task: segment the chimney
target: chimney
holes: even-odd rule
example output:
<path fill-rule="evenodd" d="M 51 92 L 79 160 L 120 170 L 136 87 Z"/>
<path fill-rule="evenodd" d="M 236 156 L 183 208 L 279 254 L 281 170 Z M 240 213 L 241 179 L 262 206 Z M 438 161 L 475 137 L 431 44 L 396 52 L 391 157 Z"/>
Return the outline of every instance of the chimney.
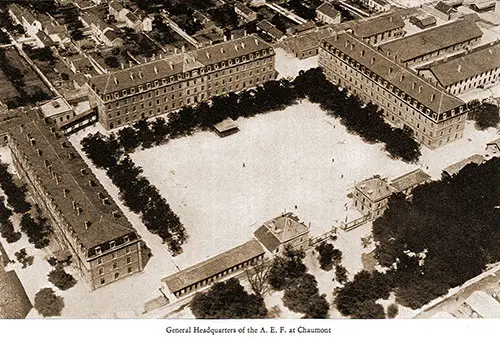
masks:
<path fill-rule="evenodd" d="M 243 42 L 241 42 L 241 46 L 244 50 L 245 46 L 245 43 Z"/>
<path fill-rule="evenodd" d="M 422 88 L 421 84 L 418 89 L 418 93 L 421 93 L 422 89 Z"/>
<path fill-rule="evenodd" d="M 236 51 L 238 51 L 238 46 L 236 43 L 235 46 L 234 46 Z"/>
<path fill-rule="evenodd" d="M 92 188 L 93 187 L 97 185 L 95 182 L 96 181 L 90 180 L 89 180 L 89 184 Z"/>
<path fill-rule="evenodd" d="M 129 60 L 129 68 L 132 68 L 132 61 Z"/>
<path fill-rule="evenodd" d="M 155 60 L 156 58 L 156 54 L 153 53 L 152 56 L 152 60 Z"/>
<path fill-rule="evenodd" d="M 371 64 L 373 65 L 375 61 L 375 57 L 372 57 L 371 60 Z"/>
<path fill-rule="evenodd" d="M 44 160 L 45 167 L 47 168 L 51 165 L 50 164 L 48 160 Z"/>
<path fill-rule="evenodd" d="M 162 53 L 160 51 L 159 55 L 159 59 L 162 59 Z"/>
<path fill-rule="evenodd" d="M 69 192 L 69 190 L 67 189 L 63 189 L 63 194 L 64 198 L 66 198 Z"/>
<path fill-rule="evenodd" d="M 134 80 L 134 75 L 132 71 L 130 74 L 131 81 L 132 80 Z"/>
<path fill-rule="evenodd" d="M 138 72 L 139 76 L 139 78 L 142 79 L 143 75 L 141 70 L 139 70 L 139 74 Z"/>
<path fill-rule="evenodd" d="M 461 72 L 461 64 L 459 64 L 457 68 L 457 71 L 460 72 Z"/>
<path fill-rule="evenodd" d="M 42 156 L 42 151 L 39 149 L 37 149 L 37 152 L 38 156 Z"/>
<path fill-rule="evenodd" d="M 259 43 L 258 39 L 255 39 L 255 44 L 258 45 L 259 45 Z"/>
<path fill-rule="evenodd" d="M 413 82 L 412 85 L 412 89 L 415 89 L 416 83 L 417 82 Z"/>
<path fill-rule="evenodd" d="M 220 50 L 223 55 L 225 52 L 223 48 L 222 49 L 222 46 Z"/>
<path fill-rule="evenodd" d="M 158 70 L 156 66 L 154 66 L 154 70 L 155 74 L 158 74 Z"/>
<path fill-rule="evenodd" d="M 338 39 L 338 34 L 336 31 L 334 34 L 334 40 L 337 41 Z"/>
<path fill-rule="evenodd" d="M 20 132 L 22 133 L 24 130 L 24 124 L 22 124 L 18 127 L 20 127 Z"/>
<path fill-rule="evenodd" d="M 83 168 L 84 169 L 80 169 L 81 176 L 82 175 L 86 175 L 87 173 L 87 169 Z"/>
<path fill-rule="evenodd" d="M 173 70 L 173 64 L 170 60 L 169 65 L 171 70 Z"/>
<path fill-rule="evenodd" d="M 103 206 L 104 205 L 109 205 L 110 203 L 109 199 L 107 198 L 109 197 L 106 197 L 102 199 Z"/>
<path fill-rule="evenodd" d="M 434 101 L 436 96 L 434 93 L 431 95 L 431 101 Z"/>
<path fill-rule="evenodd" d="M 118 81 L 116 77 L 113 78 L 114 80 L 115 85 L 118 85 Z"/>
<path fill-rule="evenodd" d="M 78 207 L 76 208 L 77 216 L 80 216 L 81 215 L 83 211 L 82 208 Z"/>
<path fill-rule="evenodd" d="M 366 50 L 362 49 L 360 55 L 361 53 L 361 57 L 363 57 L 365 53 L 365 51 Z"/>
<path fill-rule="evenodd" d="M 345 43 L 345 47 L 348 47 L 349 42 L 346 40 Z"/>
<path fill-rule="evenodd" d="M 403 82 L 404 81 L 404 77 L 403 73 L 400 77 L 400 82 Z"/>
<path fill-rule="evenodd" d="M 390 75 L 391 74 L 393 70 L 392 67 L 389 67 L 388 71 L 388 75 Z"/>
<path fill-rule="evenodd" d="M 122 71 L 124 69 L 124 65 L 122 61 L 121 66 Z"/>
<path fill-rule="evenodd" d="M 206 52 L 206 56 L 209 60 L 210 59 L 210 55 L 208 51 Z"/>
<path fill-rule="evenodd" d="M 393 22 L 393 18 L 391 15 L 389 19 L 391 23 Z"/>
<path fill-rule="evenodd" d="M 75 211 L 77 207 L 76 201 L 72 201 L 72 206 Z"/>
<path fill-rule="evenodd" d="M 89 221 L 85 221 L 85 229 L 89 229 L 91 225 L 91 222 Z"/>
<path fill-rule="evenodd" d="M 54 173 L 54 178 L 57 185 L 59 185 L 60 181 L 60 179 L 58 175 Z"/>
<path fill-rule="evenodd" d="M 351 52 L 354 48 L 354 44 L 351 44 L 350 48 Z"/>
<path fill-rule="evenodd" d="M 114 211 L 112 212 L 113 218 L 119 218 L 120 216 L 118 212 L 119 211 Z"/>
<path fill-rule="evenodd" d="M 35 146 L 36 142 L 37 141 L 33 138 L 31 138 L 30 141 L 31 146 Z"/>

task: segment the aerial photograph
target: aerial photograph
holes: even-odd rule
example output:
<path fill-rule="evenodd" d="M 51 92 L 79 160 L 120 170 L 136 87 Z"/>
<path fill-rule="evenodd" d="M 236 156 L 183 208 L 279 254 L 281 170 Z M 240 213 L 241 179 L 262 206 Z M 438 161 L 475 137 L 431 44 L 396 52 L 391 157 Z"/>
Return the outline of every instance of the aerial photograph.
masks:
<path fill-rule="evenodd" d="M 500 318 L 500 0 L 0 0 L 0 319 L 302 319 L 409 319 Z"/>

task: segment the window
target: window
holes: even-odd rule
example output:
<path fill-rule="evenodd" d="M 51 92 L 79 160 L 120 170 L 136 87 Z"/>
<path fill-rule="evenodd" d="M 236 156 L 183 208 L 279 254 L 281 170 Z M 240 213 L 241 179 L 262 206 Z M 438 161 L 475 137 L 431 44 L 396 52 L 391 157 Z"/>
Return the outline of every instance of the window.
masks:
<path fill-rule="evenodd" d="M 125 253 L 129 253 L 130 251 L 130 247 L 126 247 L 125 251 L 127 252 Z"/>
<path fill-rule="evenodd" d="M 103 278 L 100 279 L 100 283 L 101 285 L 105 284 L 105 279 Z"/>
<path fill-rule="evenodd" d="M 99 275 L 102 275 L 104 271 L 103 272 L 103 268 L 100 268 L 99 271 Z"/>
<path fill-rule="evenodd" d="M 115 248 L 116 244 L 115 245 L 115 241 L 111 241 L 110 244 L 110 248 Z"/>
<path fill-rule="evenodd" d="M 119 275 L 118 271 L 117 273 L 114 274 L 114 279 L 118 279 Z"/>
<path fill-rule="evenodd" d="M 117 256 L 115 251 L 113 254 L 112 252 L 112 258 L 115 259 L 116 259 Z"/>
<path fill-rule="evenodd" d="M 131 259 L 129 256 L 127 259 L 127 263 L 131 263 Z"/>
<path fill-rule="evenodd" d="M 113 269 L 117 269 L 117 263 L 113 263 Z"/>
<path fill-rule="evenodd" d="M 128 267 L 128 273 L 132 273 L 132 267 Z"/>

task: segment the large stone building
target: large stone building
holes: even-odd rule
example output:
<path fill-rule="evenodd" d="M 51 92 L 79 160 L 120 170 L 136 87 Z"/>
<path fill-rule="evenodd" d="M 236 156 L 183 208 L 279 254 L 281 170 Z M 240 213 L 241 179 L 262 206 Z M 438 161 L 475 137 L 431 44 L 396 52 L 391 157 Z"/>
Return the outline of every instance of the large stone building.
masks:
<path fill-rule="evenodd" d="M 419 32 L 400 39 L 394 40 L 380 45 L 379 49 L 389 57 L 397 61 L 406 65 L 410 65 L 453 52 L 467 49 L 479 42 L 482 36 L 482 31 L 472 20 L 464 19 L 460 19 L 450 23 Z"/>
<path fill-rule="evenodd" d="M 177 110 L 186 105 L 193 105 L 216 96 L 244 90 L 260 85 L 276 78 L 274 49 L 268 44 L 255 36 L 247 36 L 236 40 L 221 43 L 186 53 L 182 53 L 155 60 L 130 68 L 94 77 L 89 82 L 89 91 L 92 107 L 97 106 L 100 123 L 107 129 L 113 129 L 143 119 Z"/>
<path fill-rule="evenodd" d="M 408 132 L 415 140 L 432 149 L 439 147 L 462 137 L 465 126 L 466 115 L 466 105 L 463 101 L 448 93 L 442 88 L 422 79 L 412 71 L 380 52 L 375 48 L 347 33 L 340 33 L 328 38 L 324 39 L 321 45 L 319 63 L 324 70 L 329 81 L 357 95 L 364 101 L 373 103 L 379 106 L 383 111 L 384 118 L 392 124 Z"/>
<path fill-rule="evenodd" d="M 57 246 L 63 254 L 72 255 L 72 264 L 79 272 L 91 289 L 95 289 L 141 271 L 143 267 L 141 251 L 141 238 L 77 152 L 68 141 L 55 127 L 47 125 L 40 113 L 33 111 L 4 123 L 0 132 L 0 141 L 7 144 L 11 152 L 13 164 L 22 180 L 27 183 L 31 197 L 51 223 L 54 232 L 53 247 Z"/>
<path fill-rule="evenodd" d="M 472 89 L 486 86 L 497 81 L 500 76 L 500 43 L 492 43 L 480 47 L 425 66 L 419 67 L 419 74 L 423 76 L 446 89 L 450 94 L 459 94 Z"/>
<path fill-rule="evenodd" d="M 400 14 L 392 13 L 376 17 L 358 21 L 350 25 L 353 34 L 365 42 L 372 45 L 379 44 L 386 41 L 402 37 L 405 33 L 404 28 L 405 24 L 403 19 Z"/>

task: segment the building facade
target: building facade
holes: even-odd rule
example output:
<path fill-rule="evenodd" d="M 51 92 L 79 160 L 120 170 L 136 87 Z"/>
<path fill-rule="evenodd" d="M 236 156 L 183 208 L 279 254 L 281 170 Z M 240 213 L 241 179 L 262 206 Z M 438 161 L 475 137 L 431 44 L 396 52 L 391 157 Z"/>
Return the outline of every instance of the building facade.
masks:
<path fill-rule="evenodd" d="M 274 50 L 271 46 L 255 36 L 247 36 L 236 40 L 220 43 L 212 46 L 155 60 L 130 68 L 94 77 L 89 82 L 89 97 L 91 101 L 91 107 L 97 107 L 100 123 L 107 129 L 117 128 L 137 121 L 173 111 L 208 100 L 213 97 L 256 87 L 276 78 Z"/>
<path fill-rule="evenodd" d="M 379 106 L 383 112 L 384 119 L 393 125 L 407 131 L 415 140 L 431 149 L 437 148 L 462 137 L 465 126 L 466 115 L 466 105 L 463 101 L 448 93 L 443 89 L 421 78 L 410 70 L 381 53 L 376 49 L 348 33 L 340 33 L 323 40 L 320 49 L 319 65 L 324 68 L 325 75 L 329 81 L 360 97 L 364 101 L 373 103 Z"/>
<path fill-rule="evenodd" d="M 52 242 L 62 254 L 72 256 L 72 264 L 79 272 L 81 277 L 92 290 L 124 278 L 142 270 L 141 238 L 121 211 L 66 138 L 39 118 L 39 113 L 29 112 L 26 117 L 12 120 L 6 125 L 7 143 L 12 155 L 13 164 L 21 179 L 28 184 L 30 196 L 50 222 L 54 232 Z"/>
<path fill-rule="evenodd" d="M 419 74 L 438 84 L 447 90 L 450 94 L 459 94 L 469 90 L 488 86 L 497 81 L 500 77 L 500 43 L 491 43 L 480 47 L 422 67 L 418 69 Z"/>
<path fill-rule="evenodd" d="M 339 24 L 341 21 L 341 14 L 331 5 L 327 3 L 323 3 L 323 4 L 319 6 L 316 10 L 316 20 L 321 21 L 327 24 Z"/>
<path fill-rule="evenodd" d="M 403 19 L 399 14 L 396 13 L 392 14 L 388 14 L 364 20 L 361 20 L 349 26 L 352 33 L 366 43 L 373 45 L 379 44 L 390 40 L 403 37 L 405 33 L 404 28 L 405 24 Z"/>

